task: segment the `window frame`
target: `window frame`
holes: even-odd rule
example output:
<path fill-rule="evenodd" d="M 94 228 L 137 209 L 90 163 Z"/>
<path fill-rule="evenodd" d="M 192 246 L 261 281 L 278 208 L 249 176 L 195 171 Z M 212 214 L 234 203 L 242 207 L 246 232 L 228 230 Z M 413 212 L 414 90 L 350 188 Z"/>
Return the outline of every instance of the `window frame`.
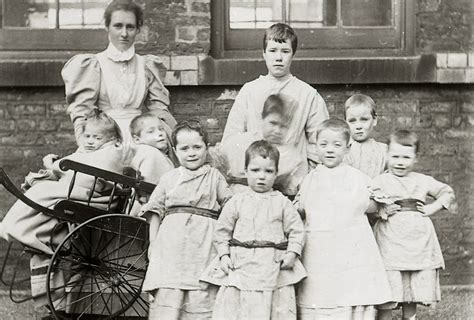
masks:
<path fill-rule="evenodd" d="M 394 28 L 377 27 L 373 28 L 358 27 L 339 29 L 334 28 L 308 29 L 296 29 L 298 36 L 298 57 L 312 58 L 317 57 L 350 57 L 361 56 L 365 57 L 384 56 L 406 56 L 414 54 L 415 30 L 415 5 L 413 1 L 395 0 L 395 16 L 397 20 Z M 230 32 L 229 23 L 229 0 L 211 0 L 211 28 L 212 32 L 211 43 L 211 55 L 215 58 L 228 58 L 261 57 L 262 49 L 263 29 L 235 29 Z M 377 36 L 361 36 L 369 31 L 377 31 Z M 315 41 L 310 38 L 315 36 L 317 32 L 318 42 L 314 47 Z M 385 43 L 381 46 L 378 39 L 385 39 Z M 247 48 L 241 44 L 246 44 Z"/>

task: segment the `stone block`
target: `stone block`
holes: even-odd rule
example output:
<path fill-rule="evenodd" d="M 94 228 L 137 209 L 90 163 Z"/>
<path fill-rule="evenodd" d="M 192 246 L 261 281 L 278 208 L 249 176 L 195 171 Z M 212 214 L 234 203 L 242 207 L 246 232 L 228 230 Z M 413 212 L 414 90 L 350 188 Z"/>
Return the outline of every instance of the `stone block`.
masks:
<path fill-rule="evenodd" d="M 448 67 L 449 68 L 463 68 L 467 67 L 467 54 L 465 53 L 448 53 L 447 61 Z"/>
<path fill-rule="evenodd" d="M 433 120 L 434 127 L 441 129 L 443 129 L 447 128 L 451 126 L 451 118 L 450 116 L 442 115 L 436 115 L 433 119 Z"/>
<path fill-rule="evenodd" d="M 36 125 L 36 121 L 33 119 L 19 119 L 17 120 L 16 121 L 16 127 L 18 131 L 31 131 L 35 130 Z"/>
<path fill-rule="evenodd" d="M 50 105 L 49 105 L 48 109 L 49 111 L 49 115 L 56 116 L 66 116 L 67 104 L 61 103 L 55 103 Z"/>
<path fill-rule="evenodd" d="M 378 105 L 378 113 L 383 114 L 405 114 L 405 115 L 409 114 L 416 113 L 417 109 L 417 102 L 412 100 L 408 100 L 406 101 L 387 101 L 379 102 Z"/>
<path fill-rule="evenodd" d="M 469 68 L 465 70 L 466 72 L 466 77 L 465 81 L 468 83 L 474 83 L 474 68 Z"/>
<path fill-rule="evenodd" d="M 197 32 L 196 39 L 197 37 L 197 40 L 202 42 L 205 41 L 210 41 L 210 28 L 200 28 Z"/>
<path fill-rule="evenodd" d="M 194 26 L 177 26 L 175 31 L 176 41 L 179 42 L 183 42 L 181 41 L 188 42 L 194 42 L 196 41 L 197 33 L 197 28 Z"/>
<path fill-rule="evenodd" d="M 178 70 L 198 70 L 198 57 L 196 56 L 171 56 L 171 70 L 175 71 Z"/>
<path fill-rule="evenodd" d="M 172 69 L 171 68 L 171 59 L 169 55 L 160 55 L 158 56 L 162 62 L 164 67 L 168 70 Z"/>
<path fill-rule="evenodd" d="M 463 102 L 461 106 L 461 112 L 464 113 L 474 113 L 474 102 L 472 101 L 468 102 Z"/>
<path fill-rule="evenodd" d="M 7 132 L 13 131 L 15 128 L 15 122 L 14 120 L 10 120 L 0 119 L 0 131 Z"/>
<path fill-rule="evenodd" d="M 422 114 L 422 115 L 415 117 L 415 125 L 416 127 L 427 128 L 431 127 L 433 121 L 432 116 L 431 114 Z"/>
<path fill-rule="evenodd" d="M 59 121 L 56 119 L 43 119 L 39 121 L 38 124 L 37 130 L 44 131 L 56 131 L 59 127 Z"/>
<path fill-rule="evenodd" d="M 456 110 L 456 101 L 429 101 L 431 102 L 424 103 L 420 103 L 420 113 L 448 113 L 452 112 Z"/>
<path fill-rule="evenodd" d="M 181 79 L 180 84 L 183 85 L 198 85 L 198 72 L 196 71 L 181 71 L 181 76 L 180 74 Z"/>
<path fill-rule="evenodd" d="M 438 69 L 437 72 L 437 82 L 442 83 L 464 83 L 466 79 L 466 76 L 465 69 Z"/>
<path fill-rule="evenodd" d="M 418 2 L 419 12 L 435 12 L 439 9 L 440 1 L 441 0 L 421 0 L 419 1 Z"/>
<path fill-rule="evenodd" d="M 436 64 L 437 68 L 446 68 L 448 67 L 447 60 L 448 56 L 447 53 L 437 53 L 436 56 Z"/>
<path fill-rule="evenodd" d="M 20 105 L 9 106 L 8 108 L 8 112 L 11 117 L 16 118 L 23 116 L 36 115 L 45 115 L 46 111 L 46 106 L 44 105 L 30 105 L 18 104 Z"/>
<path fill-rule="evenodd" d="M 474 52 L 470 52 L 472 53 L 468 53 L 468 66 L 472 68 L 473 66 L 474 68 Z"/>
<path fill-rule="evenodd" d="M 180 71 L 167 71 L 166 74 L 164 81 L 165 86 L 176 86 L 180 84 Z"/>

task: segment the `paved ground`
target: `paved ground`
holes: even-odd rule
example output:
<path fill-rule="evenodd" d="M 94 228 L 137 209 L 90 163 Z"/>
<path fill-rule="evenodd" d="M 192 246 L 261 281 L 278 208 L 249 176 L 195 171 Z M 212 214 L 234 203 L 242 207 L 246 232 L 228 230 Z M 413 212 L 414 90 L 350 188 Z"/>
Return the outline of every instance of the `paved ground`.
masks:
<path fill-rule="evenodd" d="M 474 286 L 444 286 L 442 291 L 443 297 L 442 301 L 434 308 L 419 307 L 418 319 L 435 320 L 467 320 L 474 319 Z M 44 313 L 35 311 L 31 302 L 20 304 L 15 304 L 11 302 L 6 291 L 0 289 L 0 319 L 17 320 L 37 319 L 39 320 Z M 394 313 L 394 319 L 401 319 L 401 313 L 398 311 Z"/>

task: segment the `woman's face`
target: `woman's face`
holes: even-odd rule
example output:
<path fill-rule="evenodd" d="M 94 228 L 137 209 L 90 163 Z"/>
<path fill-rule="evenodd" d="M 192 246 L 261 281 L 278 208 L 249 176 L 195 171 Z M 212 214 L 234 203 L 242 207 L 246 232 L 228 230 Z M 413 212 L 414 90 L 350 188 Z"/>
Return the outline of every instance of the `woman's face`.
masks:
<path fill-rule="evenodd" d="M 130 11 L 119 10 L 112 13 L 110 23 L 108 27 L 106 27 L 111 43 L 120 51 L 125 51 L 131 47 L 134 44 L 136 35 L 138 34 L 139 30 L 137 26 L 137 21 L 136 17 L 134 13 Z"/>

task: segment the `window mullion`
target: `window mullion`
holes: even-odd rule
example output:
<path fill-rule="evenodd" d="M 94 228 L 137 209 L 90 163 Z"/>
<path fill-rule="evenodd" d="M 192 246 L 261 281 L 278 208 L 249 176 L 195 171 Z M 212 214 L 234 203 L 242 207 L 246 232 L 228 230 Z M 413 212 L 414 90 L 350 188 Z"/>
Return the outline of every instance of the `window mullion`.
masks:
<path fill-rule="evenodd" d="M 286 22 L 290 19 L 287 18 L 287 2 L 286 0 L 282 0 L 282 22 L 284 23 L 288 23 Z"/>
<path fill-rule="evenodd" d="M 56 15 L 55 19 L 56 23 L 55 27 L 56 29 L 60 29 L 60 20 L 59 22 L 60 16 L 60 0 L 56 0 Z"/>

